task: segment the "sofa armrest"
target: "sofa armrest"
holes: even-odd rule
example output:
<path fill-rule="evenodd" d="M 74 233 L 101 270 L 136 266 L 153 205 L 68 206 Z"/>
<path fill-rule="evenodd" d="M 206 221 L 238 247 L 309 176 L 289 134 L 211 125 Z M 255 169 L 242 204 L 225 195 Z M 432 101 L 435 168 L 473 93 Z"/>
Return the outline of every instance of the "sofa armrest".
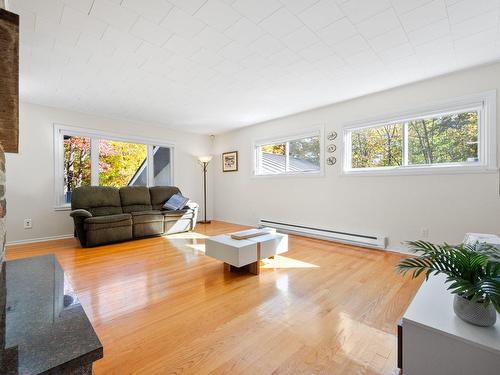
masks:
<path fill-rule="evenodd" d="M 195 202 L 191 202 L 191 201 L 186 204 L 185 208 L 188 208 L 193 210 L 197 210 L 199 207 L 199 205 Z"/>
<path fill-rule="evenodd" d="M 92 217 L 92 214 L 88 211 L 84 209 L 76 209 L 71 211 L 70 210 L 70 215 L 74 220 L 75 230 L 75 234 L 78 238 L 82 246 L 82 247 L 86 247 L 86 234 L 84 228 L 84 219 Z"/>
<path fill-rule="evenodd" d="M 89 211 L 82 209 L 75 209 L 77 210 L 73 210 L 70 212 L 70 216 L 74 218 L 87 218 L 92 217 L 92 215 Z"/>

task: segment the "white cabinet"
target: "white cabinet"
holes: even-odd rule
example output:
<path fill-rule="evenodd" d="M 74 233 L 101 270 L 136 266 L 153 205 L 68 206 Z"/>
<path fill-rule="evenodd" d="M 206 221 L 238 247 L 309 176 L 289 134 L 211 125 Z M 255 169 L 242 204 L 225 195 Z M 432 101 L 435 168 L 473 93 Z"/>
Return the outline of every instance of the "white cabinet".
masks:
<path fill-rule="evenodd" d="M 453 296 L 448 290 L 443 276 L 431 276 L 428 281 L 423 283 L 402 319 L 402 366 L 404 375 L 500 375 L 500 317 L 497 316 L 497 322 L 495 326 L 486 328 L 472 325 L 463 321 L 454 314 L 453 307 Z"/>

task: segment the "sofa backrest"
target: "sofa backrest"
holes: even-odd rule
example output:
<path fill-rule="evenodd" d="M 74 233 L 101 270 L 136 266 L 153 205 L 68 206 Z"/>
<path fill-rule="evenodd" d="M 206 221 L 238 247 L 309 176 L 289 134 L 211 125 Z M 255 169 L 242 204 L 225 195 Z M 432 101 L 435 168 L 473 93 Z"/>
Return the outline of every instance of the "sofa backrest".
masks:
<path fill-rule="evenodd" d="M 127 186 L 119 189 L 119 194 L 121 202 L 122 209 L 124 213 L 137 212 L 144 211 L 148 211 L 152 210 L 151 200 L 150 195 L 149 188 L 144 186 Z"/>
<path fill-rule="evenodd" d="M 94 216 L 103 216 L 123 213 L 118 189 L 113 187 L 95 186 L 83 186 L 74 189 L 72 193 L 71 206 L 72 210 L 79 209 L 84 209 L 90 212 Z"/>
<path fill-rule="evenodd" d="M 180 192 L 179 188 L 172 186 L 157 186 L 149 188 L 150 192 L 152 208 L 155 210 L 160 210 L 165 202 L 171 197 L 175 194 Z"/>

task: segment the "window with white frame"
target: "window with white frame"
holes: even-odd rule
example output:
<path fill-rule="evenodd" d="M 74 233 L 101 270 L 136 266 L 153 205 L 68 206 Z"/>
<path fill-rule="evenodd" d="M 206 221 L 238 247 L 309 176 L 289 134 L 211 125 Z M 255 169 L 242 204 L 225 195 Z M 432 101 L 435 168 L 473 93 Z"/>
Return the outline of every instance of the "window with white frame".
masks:
<path fill-rule="evenodd" d="M 56 206 L 63 207 L 70 204 L 72 191 L 77 187 L 88 185 L 121 187 L 126 186 L 141 186 L 172 185 L 172 171 L 173 145 L 161 144 L 150 140 L 136 139 L 129 139 L 102 133 L 93 132 L 54 125 Z"/>
<path fill-rule="evenodd" d="M 344 173 L 401 172 L 424 170 L 440 170 L 444 168 L 463 169 L 496 168 L 495 143 L 495 111 L 496 93 L 487 93 L 466 98 L 417 112 L 357 125 L 346 127 L 344 131 Z"/>
<path fill-rule="evenodd" d="M 263 176 L 268 175 L 302 174 L 319 173 L 322 167 L 322 160 L 321 156 L 322 152 L 320 131 L 319 130 L 307 134 L 277 139 L 271 139 L 254 143 L 255 171 L 255 175 Z"/>

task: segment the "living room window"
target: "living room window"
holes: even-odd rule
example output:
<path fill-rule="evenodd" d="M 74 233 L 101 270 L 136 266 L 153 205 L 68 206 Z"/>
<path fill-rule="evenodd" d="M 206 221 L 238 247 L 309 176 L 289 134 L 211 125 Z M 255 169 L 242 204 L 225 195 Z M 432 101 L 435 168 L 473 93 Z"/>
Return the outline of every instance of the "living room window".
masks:
<path fill-rule="evenodd" d="M 173 170 L 172 165 L 173 145 L 160 145 L 155 141 L 140 139 L 129 139 L 114 135 L 61 126 L 54 125 L 55 165 L 55 185 L 56 207 L 64 208 L 69 206 L 72 192 L 76 187 L 88 185 L 111 186 L 115 187 L 130 186 L 138 186 L 173 185 Z"/>
<path fill-rule="evenodd" d="M 420 111 L 401 115 L 346 127 L 344 131 L 344 158 L 343 169 L 345 174 L 406 173 L 449 171 L 466 171 L 492 169 L 496 167 L 495 125 L 496 117 L 495 111 L 496 95 L 494 91 L 457 100 L 453 102 Z"/>
<path fill-rule="evenodd" d="M 282 175 L 311 174 L 317 174 L 321 172 L 322 168 L 322 159 L 321 134 L 319 130 L 307 134 L 288 137 L 280 139 L 273 139 L 256 142 L 254 146 L 255 160 L 255 176 Z"/>

